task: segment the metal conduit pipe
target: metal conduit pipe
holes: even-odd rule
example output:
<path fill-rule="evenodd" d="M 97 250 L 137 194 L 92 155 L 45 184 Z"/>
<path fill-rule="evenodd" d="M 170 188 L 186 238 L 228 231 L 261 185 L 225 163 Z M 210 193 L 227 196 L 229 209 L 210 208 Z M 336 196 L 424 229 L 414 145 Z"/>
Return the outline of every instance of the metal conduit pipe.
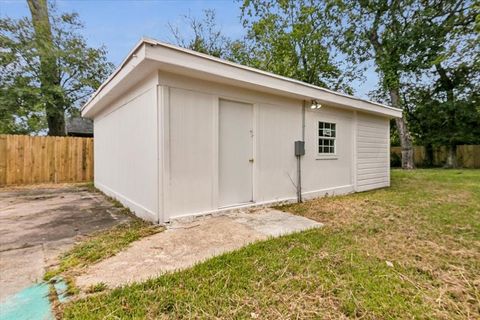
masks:
<path fill-rule="evenodd" d="M 297 158 L 297 202 L 300 203 L 302 202 L 302 194 L 301 163 L 301 158 L 305 153 L 305 120 L 306 106 L 306 102 L 304 99 L 302 109 L 302 140 L 300 141 L 296 141 L 295 144 L 295 154 Z"/>

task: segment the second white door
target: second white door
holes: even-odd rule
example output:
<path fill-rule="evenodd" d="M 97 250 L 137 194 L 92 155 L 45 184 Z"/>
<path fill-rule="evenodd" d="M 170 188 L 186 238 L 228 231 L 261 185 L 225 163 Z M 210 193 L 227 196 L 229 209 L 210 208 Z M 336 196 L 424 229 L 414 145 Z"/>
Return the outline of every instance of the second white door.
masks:
<path fill-rule="evenodd" d="M 220 100 L 219 109 L 219 203 L 220 207 L 232 206 L 253 201 L 253 112 L 253 105 L 237 102 L 225 100 Z"/>

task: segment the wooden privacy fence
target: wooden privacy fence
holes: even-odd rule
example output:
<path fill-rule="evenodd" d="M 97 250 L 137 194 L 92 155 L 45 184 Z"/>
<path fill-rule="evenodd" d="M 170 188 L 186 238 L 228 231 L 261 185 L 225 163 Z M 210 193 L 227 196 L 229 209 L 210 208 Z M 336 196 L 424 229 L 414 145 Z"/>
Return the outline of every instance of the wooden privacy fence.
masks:
<path fill-rule="evenodd" d="M 459 167 L 468 168 L 480 168 L 480 145 L 458 145 L 457 148 L 457 161 Z M 433 148 L 433 166 L 443 166 L 446 162 L 448 153 L 446 147 Z M 415 165 L 420 167 L 425 165 L 426 159 L 426 152 L 425 147 L 421 146 L 414 146 L 414 153 L 413 151 Z M 401 147 L 391 147 L 391 153 L 397 155 L 401 158 Z"/>
<path fill-rule="evenodd" d="M 78 182 L 91 181 L 93 178 L 93 138 L 61 137 L 37 137 L 22 135 L 0 135 L 0 186 L 24 184 L 45 183 Z"/>

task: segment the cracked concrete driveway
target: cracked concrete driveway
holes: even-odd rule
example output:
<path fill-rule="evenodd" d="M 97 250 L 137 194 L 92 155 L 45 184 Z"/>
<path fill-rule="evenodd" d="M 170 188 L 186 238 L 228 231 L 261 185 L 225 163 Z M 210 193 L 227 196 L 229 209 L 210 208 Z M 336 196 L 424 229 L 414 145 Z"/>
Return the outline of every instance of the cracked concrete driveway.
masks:
<path fill-rule="evenodd" d="M 67 250 L 81 237 L 97 231 L 106 229 L 127 221 L 132 218 L 122 212 L 122 208 L 116 207 L 101 194 L 89 191 L 87 187 L 75 185 L 61 185 L 57 186 L 0 189 L 0 301 L 13 294 L 41 280 L 46 268 L 56 263 L 58 255 Z"/>

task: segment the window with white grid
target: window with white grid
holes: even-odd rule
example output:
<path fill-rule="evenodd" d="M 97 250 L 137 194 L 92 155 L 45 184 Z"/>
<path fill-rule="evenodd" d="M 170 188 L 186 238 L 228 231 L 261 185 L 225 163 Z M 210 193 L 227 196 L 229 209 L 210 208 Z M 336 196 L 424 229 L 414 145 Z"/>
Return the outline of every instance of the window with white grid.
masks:
<path fill-rule="evenodd" d="M 319 122 L 318 133 L 318 153 L 326 155 L 334 155 L 336 151 L 335 152 L 336 144 L 336 124 L 334 123 L 323 122 Z"/>

